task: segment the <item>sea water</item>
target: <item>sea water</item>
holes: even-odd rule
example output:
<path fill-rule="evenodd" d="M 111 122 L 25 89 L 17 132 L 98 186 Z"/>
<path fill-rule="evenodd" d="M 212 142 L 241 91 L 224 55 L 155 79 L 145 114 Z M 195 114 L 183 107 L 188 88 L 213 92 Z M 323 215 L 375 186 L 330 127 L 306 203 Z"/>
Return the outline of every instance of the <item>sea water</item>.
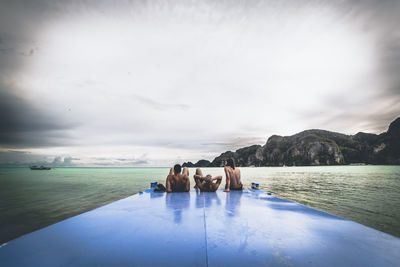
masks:
<path fill-rule="evenodd" d="M 48 171 L 33 171 L 28 168 L 0 168 L 0 244 L 25 234 L 73 216 L 139 192 L 149 187 L 151 181 L 157 181 L 165 184 L 165 178 L 168 173 L 169 168 L 54 168 Z M 335 166 L 313 167 L 287 167 L 241 168 L 242 178 L 245 187 L 249 187 L 251 182 L 257 182 L 263 190 L 280 197 L 295 201 L 360 223 L 391 234 L 400 237 L 400 166 L 369 166 Z M 224 175 L 223 168 L 203 168 L 203 174 Z M 190 176 L 194 175 L 194 169 L 190 169 Z M 195 182 L 191 179 L 192 187 Z M 224 187 L 224 180 L 220 188 Z"/>

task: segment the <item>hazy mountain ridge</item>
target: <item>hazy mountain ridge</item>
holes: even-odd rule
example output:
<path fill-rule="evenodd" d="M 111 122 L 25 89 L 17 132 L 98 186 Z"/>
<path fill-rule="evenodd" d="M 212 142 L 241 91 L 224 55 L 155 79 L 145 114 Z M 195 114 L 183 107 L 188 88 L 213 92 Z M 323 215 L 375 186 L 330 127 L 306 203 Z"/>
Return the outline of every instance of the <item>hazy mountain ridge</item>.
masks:
<path fill-rule="evenodd" d="M 184 164 L 184 166 L 191 167 L 219 167 L 223 166 L 226 158 L 234 157 L 238 166 L 281 166 L 340 165 L 356 163 L 392 165 L 400 165 L 400 117 L 391 123 L 387 131 L 378 135 L 369 133 L 360 132 L 354 135 L 347 135 L 340 133 L 317 129 L 306 130 L 291 136 L 284 136 L 274 135 L 269 138 L 264 146 L 258 145 L 254 145 L 238 149 L 235 152 L 229 151 L 223 153 L 211 162 L 205 160 L 201 160 L 194 164 L 190 162 Z"/>

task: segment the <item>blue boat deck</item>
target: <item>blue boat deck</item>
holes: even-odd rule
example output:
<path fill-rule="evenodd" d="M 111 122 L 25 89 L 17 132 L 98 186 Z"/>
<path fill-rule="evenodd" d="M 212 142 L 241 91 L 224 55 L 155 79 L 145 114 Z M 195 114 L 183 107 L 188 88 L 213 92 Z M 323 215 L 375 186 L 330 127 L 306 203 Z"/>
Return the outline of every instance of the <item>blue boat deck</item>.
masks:
<path fill-rule="evenodd" d="M 193 190 L 187 193 L 156 193 L 150 189 L 143 192 L 55 224 L 13 240 L 0 248 L 0 266 L 7 266 L 400 266 L 400 239 L 354 222 L 289 201 L 269 195 L 260 190 L 248 190 L 225 193 L 220 190 L 214 193 L 201 193 Z"/>

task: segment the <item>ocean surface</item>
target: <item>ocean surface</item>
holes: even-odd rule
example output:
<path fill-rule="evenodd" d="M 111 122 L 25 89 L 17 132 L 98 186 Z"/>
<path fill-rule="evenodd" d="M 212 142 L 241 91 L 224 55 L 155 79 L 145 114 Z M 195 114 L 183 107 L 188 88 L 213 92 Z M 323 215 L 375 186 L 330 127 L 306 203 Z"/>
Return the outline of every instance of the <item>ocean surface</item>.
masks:
<path fill-rule="evenodd" d="M 32 171 L 28 168 L 0 168 L 0 244 L 25 234 L 73 216 L 139 192 L 149 187 L 150 181 L 157 181 L 165 184 L 165 178 L 168 173 L 169 168 L 55 168 L 49 171 Z M 241 168 L 243 184 L 248 187 L 252 181 L 260 183 L 262 189 L 277 196 L 295 201 L 360 223 L 391 234 L 400 237 L 400 166 L 327 166 L 323 167 L 285 167 Z M 223 175 L 223 168 L 204 168 L 203 174 Z M 190 169 L 191 178 L 194 173 L 194 169 Z M 191 179 L 192 187 L 195 182 Z"/>

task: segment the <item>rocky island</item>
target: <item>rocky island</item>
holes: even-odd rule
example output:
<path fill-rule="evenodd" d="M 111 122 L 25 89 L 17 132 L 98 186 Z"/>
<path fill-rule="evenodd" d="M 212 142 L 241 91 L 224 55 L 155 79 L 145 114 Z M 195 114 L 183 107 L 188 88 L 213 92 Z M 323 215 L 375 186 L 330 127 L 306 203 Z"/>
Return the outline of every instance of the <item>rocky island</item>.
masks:
<path fill-rule="evenodd" d="M 189 162 L 182 165 L 188 167 L 222 167 L 227 158 L 234 158 L 238 166 L 244 167 L 253 166 L 257 167 L 264 166 L 307 166 L 330 165 L 365 164 L 400 165 L 400 117 L 391 123 L 387 131 L 378 135 L 369 133 L 360 132 L 354 135 L 349 135 L 317 129 L 306 130 L 291 136 L 282 136 L 274 135 L 269 138 L 264 146 L 254 145 L 238 149 L 235 152 L 229 151 L 223 153 L 212 161 L 200 160 L 196 163 Z"/>

